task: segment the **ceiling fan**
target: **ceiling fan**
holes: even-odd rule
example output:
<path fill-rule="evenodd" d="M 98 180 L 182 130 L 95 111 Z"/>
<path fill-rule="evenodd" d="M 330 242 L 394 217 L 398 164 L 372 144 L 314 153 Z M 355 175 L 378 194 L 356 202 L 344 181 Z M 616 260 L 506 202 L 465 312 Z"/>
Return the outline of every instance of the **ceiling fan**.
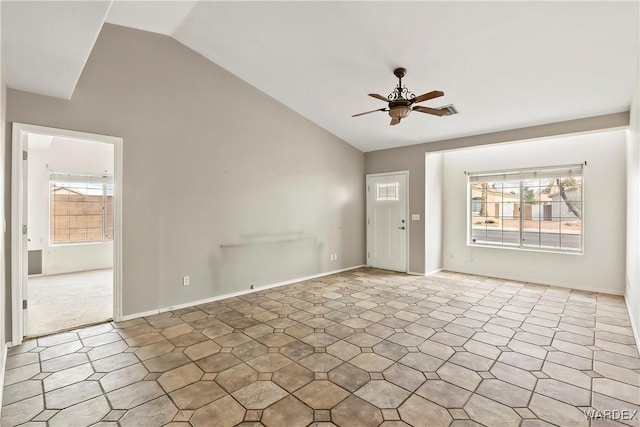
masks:
<path fill-rule="evenodd" d="M 440 97 L 445 94 L 441 91 L 433 91 L 417 96 L 408 90 L 406 86 L 402 87 L 402 79 L 406 74 L 406 68 L 396 68 L 393 73 L 398 79 L 398 84 L 394 89 L 392 93 L 387 97 L 377 94 L 368 94 L 372 97 L 383 101 L 388 102 L 388 107 L 374 110 L 353 115 L 352 117 L 356 117 L 380 111 L 388 112 L 391 119 L 390 125 L 396 125 L 400 123 L 401 119 L 406 117 L 413 111 L 440 116 L 445 116 L 453 114 L 455 110 L 451 108 L 433 108 L 421 106 L 411 106 L 414 104 Z"/>

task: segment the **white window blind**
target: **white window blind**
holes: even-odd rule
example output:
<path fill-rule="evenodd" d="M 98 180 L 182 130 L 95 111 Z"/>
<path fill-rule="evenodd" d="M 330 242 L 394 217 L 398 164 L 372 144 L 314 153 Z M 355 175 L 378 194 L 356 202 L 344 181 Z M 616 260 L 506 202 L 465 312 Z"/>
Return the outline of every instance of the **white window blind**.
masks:
<path fill-rule="evenodd" d="M 583 170 L 583 165 L 579 165 L 563 166 L 540 169 L 528 169 L 494 172 L 484 172 L 468 173 L 469 182 L 480 183 L 484 182 L 507 181 L 554 178 L 559 177 L 565 177 L 582 176 Z"/>

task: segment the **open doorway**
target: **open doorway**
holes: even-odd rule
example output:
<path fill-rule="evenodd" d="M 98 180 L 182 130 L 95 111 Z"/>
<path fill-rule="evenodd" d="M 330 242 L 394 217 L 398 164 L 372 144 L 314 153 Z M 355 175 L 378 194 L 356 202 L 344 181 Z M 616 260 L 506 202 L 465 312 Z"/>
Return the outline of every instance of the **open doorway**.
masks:
<path fill-rule="evenodd" d="M 18 220 L 12 222 L 13 270 L 12 278 L 13 344 L 17 344 L 24 337 L 40 336 L 119 318 L 119 259 L 120 217 L 119 212 L 121 139 L 117 138 L 18 124 L 14 124 L 14 155 L 13 186 L 14 217 Z"/>

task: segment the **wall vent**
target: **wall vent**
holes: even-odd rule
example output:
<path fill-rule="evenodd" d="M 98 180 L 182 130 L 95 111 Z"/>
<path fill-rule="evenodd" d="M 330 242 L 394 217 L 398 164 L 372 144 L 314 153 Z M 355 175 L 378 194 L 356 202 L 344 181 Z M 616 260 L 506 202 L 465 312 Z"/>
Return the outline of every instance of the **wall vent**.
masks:
<path fill-rule="evenodd" d="M 28 250 L 28 275 L 38 275 L 43 273 L 42 269 L 43 265 L 43 255 L 42 250 Z"/>
<path fill-rule="evenodd" d="M 451 104 L 449 105 L 442 106 L 437 108 L 441 110 L 445 110 L 449 113 L 445 116 L 455 115 L 453 114 L 458 114 L 458 111 L 453 104 Z"/>

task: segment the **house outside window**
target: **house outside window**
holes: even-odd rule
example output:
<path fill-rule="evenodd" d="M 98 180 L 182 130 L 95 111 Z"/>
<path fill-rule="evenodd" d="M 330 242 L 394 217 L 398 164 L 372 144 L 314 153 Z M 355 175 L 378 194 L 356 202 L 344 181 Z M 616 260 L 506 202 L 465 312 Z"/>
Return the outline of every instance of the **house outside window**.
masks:
<path fill-rule="evenodd" d="M 113 241 L 113 187 L 111 177 L 103 177 L 57 174 L 52 174 L 50 178 L 50 244 L 67 244 L 97 242 Z"/>
<path fill-rule="evenodd" d="M 474 173 L 468 173 L 469 220 L 468 225 L 468 244 L 474 246 L 486 246 L 521 249 L 578 253 L 583 253 L 583 192 L 582 165 Z"/>
<path fill-rule="evenodd" d="M 479 213 L 481 209 L 482 203 L 482 197 L 474 196 L 476 197 L 472 197 L 471 205 L 471 209 L 472 213 Z"/>

